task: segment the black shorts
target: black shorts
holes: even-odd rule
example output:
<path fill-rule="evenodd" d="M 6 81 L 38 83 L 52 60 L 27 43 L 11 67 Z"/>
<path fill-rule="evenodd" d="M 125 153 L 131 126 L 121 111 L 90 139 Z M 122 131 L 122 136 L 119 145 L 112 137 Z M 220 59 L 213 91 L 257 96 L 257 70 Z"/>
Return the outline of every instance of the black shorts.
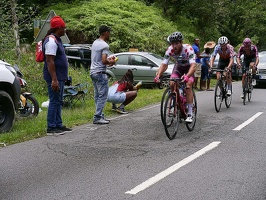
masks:
<path fill-rule="evenodd" d="M 251 58 L 253 59 L 244 59 L 242 66 L 242 73 L 244 73 L 248 70 L 249 70 L 250 63 L 252 62 L 256 62 L 256 58 Z"/>
<path fill-rule="evenodd" d="M 220 58 L 218 62 L 217 70 L 218 69 L 224 70 L 226 66 L 227 67 L 228 66 L 230 62 L 230 58 L 228 59 L 224 59 Z"/>

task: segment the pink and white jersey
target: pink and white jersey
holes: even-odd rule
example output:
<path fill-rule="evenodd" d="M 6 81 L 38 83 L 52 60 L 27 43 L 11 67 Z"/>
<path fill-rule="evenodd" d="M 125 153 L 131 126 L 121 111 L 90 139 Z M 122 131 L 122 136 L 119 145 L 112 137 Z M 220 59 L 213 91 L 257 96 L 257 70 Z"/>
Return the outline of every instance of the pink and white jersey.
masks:
<path fill-rule="evenodd" d="M 174 58 L 174 59 L 176 62 L 174 69 L 175 70 L 179 69 L 183 70 L 187 70 L 190 68 L 190 64 L 195 63 L 196 57 L 196 55 L 191 45 L 187 44 L 183 44 L 182 50 L 181 54 L 175 54 L 174 50 L 171 44 L 165 52 L 163 63 L 167 65 L 171 57 Z"/>

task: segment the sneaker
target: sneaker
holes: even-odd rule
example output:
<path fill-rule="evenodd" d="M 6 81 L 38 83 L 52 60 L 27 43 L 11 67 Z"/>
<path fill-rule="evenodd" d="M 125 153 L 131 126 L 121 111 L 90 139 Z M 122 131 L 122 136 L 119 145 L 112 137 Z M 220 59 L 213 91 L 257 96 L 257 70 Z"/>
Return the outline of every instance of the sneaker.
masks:
<path fill-rule="evenodd" d="M 190 123 L 194 122 L 193 121 L 193 119 L 192 115 L 188 114 L 186 119 L 185 122 Z"/>
<path fill-rule="evenodd" d="M 64 133 L 64 131 L 59 129 L 59 128 L 54 127 L 52 128 L 47 128 L 47 135 L 49 136 L 51 136 L 56 135 L 54 136 L 59 135 L 63 135 Z"/>
<path fill-rule="evenodd" d="M 98 120 L 94 120 L 93 123 L 94 124 L 109 124 L 109 121 L 106 120 L 102 118 Z"/>
<path fill-rule="evenodd" d="M 116 104 L 112 104 L 112 110 L 115 111 L 116 111 L 117 107 Z"/>
<path fill-rule="evenodd" d="M 116 111 L 117 112 L 121 114 L 128 114 L 127 110 L 126 112 L 124 108 L 117 108 Z"/>
<path fill-rule="evenodd" d="M 231 90 L 227 90 L 227 96 L 231 96 L 232 92 L 231 94 Z"/>
<path fill-rule="evenodd" d="M 65 127 L 67 126 L 64 126 L 60 127 L 56 127 L 59 129 L 63 131 L 72 131 L 72 129 Z"/>
<path fill-rule="evenodd" d="M 105 120 L 109 122 L 110 122 L 110 119 L 102 118 Z"/>
<path fill-rule="evenodd" d="M 256 79 L 252 79 L 252 86 L 256 86 Z"/>
<path fill-rule="evenodd" d="M 240 97 L 241 97 L 242 100 L 244 98 L 244 94 L 242 93 Z"/>

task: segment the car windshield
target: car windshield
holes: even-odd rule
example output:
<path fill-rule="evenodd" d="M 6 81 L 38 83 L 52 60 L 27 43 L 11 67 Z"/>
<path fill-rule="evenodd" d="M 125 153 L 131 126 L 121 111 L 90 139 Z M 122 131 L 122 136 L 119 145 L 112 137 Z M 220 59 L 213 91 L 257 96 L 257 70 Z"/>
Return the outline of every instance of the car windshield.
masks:
<path fill-rule="evenodd" d="M 158 63 L 161 63 L 162 62 L 164 58 L 162 56 L 152 53 L 148 54 L 147 57 L 148 57 L 152 60 Z M 170 59 L 169 64 L 174 64 L 174 61 L 173 63 Z"/>
<path fill-rule="evenodd" d="M 263 52 L 259 53 L 259 62 L 264 63 L 266 63 L 266 52 L 261 53 Z"/>

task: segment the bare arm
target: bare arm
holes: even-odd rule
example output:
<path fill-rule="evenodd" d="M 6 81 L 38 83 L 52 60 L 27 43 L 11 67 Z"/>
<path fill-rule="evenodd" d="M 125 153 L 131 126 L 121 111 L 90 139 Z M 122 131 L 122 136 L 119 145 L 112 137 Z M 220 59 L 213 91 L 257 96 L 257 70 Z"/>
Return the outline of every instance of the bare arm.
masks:
<path fill-rule="evenodd" d="M 229 67 L 231 70 L 234 60 L 233 56 L 232 58 L 231 56 L 230 61 L 228 65 L 228 69 Z"/>
<path fill-rule="evenodd" d="M 236 60 L 238 65 L 240 66 L 241 64 L 240 58 L 238 56 Z"/>
<path fill-rule="evenodd" d="M 259 57 L 256 57 L 255 65 L 257 66 L 259 63 Z"/>
<path fill-rule="evenodd" d="M 196 70 L 196 63 L 191 63 L 190 66 L 189 70 L 187 74 L 188 77 L 191 77 L 194 73 Z"/>
<path fill-rule="evenodd" d="M 111 66 L 115 64 L 115 58 L 113 57 L 109 59 L 107 59 L 107 54 L 102 54 L 102 62 L 104 65 L 108 65 Z"/>
<path fill-rule="evenodd" d="M 216 56 L 212 56 L 210 62 L 210 67 L 212 68 L 214 61 Z"/>
<path fill-rule="evenodd" d="M 157 74 L 158 77 L 162 77 L 160 76 L 167 70 L 168 66 L 167 64 L 162 63 L 161 66 L 160 66 L 158 71 Z"/>

